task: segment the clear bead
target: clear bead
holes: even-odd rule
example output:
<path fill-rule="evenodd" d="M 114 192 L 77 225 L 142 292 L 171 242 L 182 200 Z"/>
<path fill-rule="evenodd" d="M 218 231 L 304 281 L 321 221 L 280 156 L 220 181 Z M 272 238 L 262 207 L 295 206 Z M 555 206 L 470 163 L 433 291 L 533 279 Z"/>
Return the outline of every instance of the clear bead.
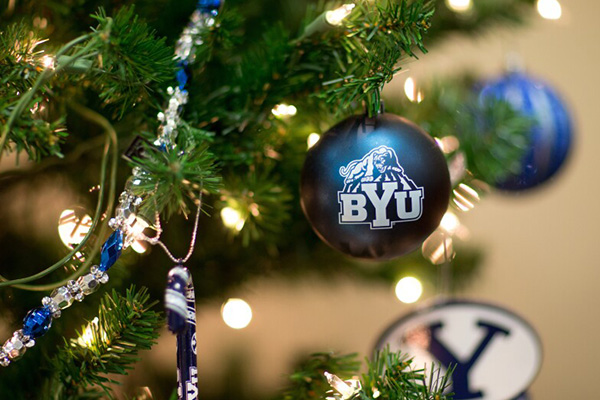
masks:
<path fill-rule="evenodd" d="M 19 358 L 26 352 L 26 348 L 21 340 L 18 337 L 14 336 L 9 339 L 4 343 L 3 348 L 4 351 L 8 356 L 11 360 L 15 360 Z"/>
<path fill-rule="evenodd" d="M 53 303 L 57 305 L 59 309 L 63 309 L 67 308 L 72 305 L 74 299 L 72 294 L 68 288 L 63 286 L 56 289 L 51 293 L 50 297 Z M 49 304 L 52 312 L 57 311 L 52 308 L 52 304 Z"/>
<path fill-rule="evenodd" d="M 100 271 L 97 265 L 95 265 L 90 268 L 90 272 L 95 278 L 100 279 L 104 273 L 105 272 Z"/>
<path fill-rule="evenodd" d="M 100 282 L 95 278 L 93 274 L 86 274 L 88 275 L 81 276 L 78 280 L 77 282 L 81 288 L 81 290 L 84 295 L 88 295 L 94 292 L 99 288 Z"/>
<path fill-rule="evenodd" d="M 73 280 L 70 280 L 67 285 L 67 287 L 70 292 L 73 296 L 74 299 L 80 302 L 83 301 L 84 297 L 85 297 L 79 284 Z"/>
<path fill-rule="evenodd" d="M 25 347 L 30 348 L 34 346 L 35 344 L 35 340 L 28 336 L 23 334 L 23 330 L 21 329 L 15 332 L 14 332 L 13 336 L 20 340 L 25 346 Z"/>
<path fill-rule="evenodd" d="M 8 356 L 4 350 L 0 348 L 0 366 L 6 367 L 10 365 L 10 360 L 8 357 Z"/>

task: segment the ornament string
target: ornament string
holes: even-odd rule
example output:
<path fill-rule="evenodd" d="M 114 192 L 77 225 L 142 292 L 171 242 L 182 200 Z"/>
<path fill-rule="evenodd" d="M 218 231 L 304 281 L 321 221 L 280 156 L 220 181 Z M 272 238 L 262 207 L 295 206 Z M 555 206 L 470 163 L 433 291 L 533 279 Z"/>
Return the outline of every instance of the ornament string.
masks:
<path fill-rule="evenodd" d="M 191 257 L 194 251 L 197 235 L 199 221 L 199 217 L 201 213 L 202 195 L 201 190 L 198 199 L 197 209 L 195 215 L 194 224 L 189 247 L 186 256 L 182 258 L 176 258 L 164 243 L 160 239 L 158 234 L 156 237 L 149 237 L 142 233 L 137 236 L 137 239 L 145 241 L 152 245 L 157 245 L 161 247 L 169 258 L 176 264 L 185 264 Z M 157 215 L 156 220 L 156 224 L 157 232 L 162 232 L 159 219 Z"/>

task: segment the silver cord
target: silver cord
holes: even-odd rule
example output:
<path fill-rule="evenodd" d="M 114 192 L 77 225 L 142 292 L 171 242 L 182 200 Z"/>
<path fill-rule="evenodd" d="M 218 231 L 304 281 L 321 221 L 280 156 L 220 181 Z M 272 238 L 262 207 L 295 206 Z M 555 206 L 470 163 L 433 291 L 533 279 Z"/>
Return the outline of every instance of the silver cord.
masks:
<path fill-rule="evenodd" d="M 176 258 L 164 243 L 159 239 L 162 232 L 162 229 L 160 225 L 160 219 L 157 211 L 156 216 L 156 227 L 157 235 L 151 238 L 142 233 L 138 237 L 139 240 L 143 240 L 153 245 L 159 245 L 165 252 L 168 257 L 175 263 L 179 265 L 185 264 L 190 258 L 194 252 L 200 215 L 202 203 L 202 190 L 200 190 L 196 214 L 189 248 L 185 258 Z"/>

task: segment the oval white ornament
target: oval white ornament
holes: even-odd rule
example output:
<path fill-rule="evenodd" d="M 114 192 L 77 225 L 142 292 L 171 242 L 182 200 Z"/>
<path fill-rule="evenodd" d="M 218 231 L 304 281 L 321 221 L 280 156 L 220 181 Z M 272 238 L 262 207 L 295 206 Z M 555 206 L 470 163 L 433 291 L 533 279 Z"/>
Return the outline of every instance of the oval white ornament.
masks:
<path fill-rule="evenodd" d="M 462 300 L 453 300 L 426 307 L 401 318 L 390 326 L 380 337 L 376 346 L 377 351 L 389 344 L 391 351 L 401 351 L 415 358 L 416 368 L 434 364 L 446 370 L 450 364 L 455 367 L 452 378 L 453 384 L 451 390 L 455 393 L 453 399 L 506 400 L 514 399 L 525 392 L 537 375 L 542 363 L 542 346 L 538 335 L 531 325 L 522 318 L 503 308 L 485 303 Z"/>

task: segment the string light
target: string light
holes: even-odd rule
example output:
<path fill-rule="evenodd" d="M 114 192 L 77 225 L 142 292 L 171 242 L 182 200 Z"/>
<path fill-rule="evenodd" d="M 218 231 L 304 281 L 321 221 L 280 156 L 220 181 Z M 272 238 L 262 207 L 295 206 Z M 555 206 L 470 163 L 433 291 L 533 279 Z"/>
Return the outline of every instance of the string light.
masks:
<path fill-rule="evenodd" d="M 443 153 L 449 154 L 455 151 L 459 148 L 460 143 L 458 139 L 454 136 L 449 135 L 451 136 L 446 136 L 442 138 L 435 138 L 436 141 Z"/>
<path fill-rule="evenodd" d="M 404 86 L 404 90 L 407 97 L 411 102 L 415 102 L 419 103 L 422 102 L 422 101 L 424 97 L 422 91 L 416 87 L 416 83 L 412 77 L 408 77 L 405 82 Z"/>
<path fill-rule="evenodd" d="M 360 381 L 358 379 L 354 379 L 346 381 L 344 381 L 334 374 L 325 371 L 324 374 L 326 378 L 329 385 L 340 395 L 339 399 L 344 400 L 350 399 L 356 395 L 360 391 L 361 387 Z"/>
<path fill-rule="evenodd" d="M 92 223 L 92 218 L 81 210 L 67 209 L 60 214 L 58 225 L 58 230 L 59 236 L 64 245 L 69 248 L 72 248 L 81 242 L 90 230 Z"/>
<path fill-rule="evenodd" d="M 401 302 L 406 303 L 413 303 L 417 301 L 421 296 L 423 290 L 421 282 L 417 278 L 411 277 L 404 277 L 397 282 L 395 289 L 395 293 L 397 297 Z"/>
<path fill-rule="evenodd" d="M 241 299 L 237 298 L 230 298 L 222 307 L 221 313 L 224 321 L 228 326 L 234 329 L 242 329 L 248 326 L 252 319 L 252 311 L 248 303 Z"/>
<path fill-rule="evenodd" d="M 231 207 L 224 207 L 221 211 L 221 217 L 225 226 L 231 229 L 234 229 L 238 231 L 241 231 L 245 223 L 245 220 L 242 215 L 238 210 Z"/>
<path fill-rule="evenodd" d="M 538 12 L 543 18 L 551 20 L 556 20 L 561 18 L 562 14 L 562 8 L 560 4 L 557 0 L 537 0 L 537 8 Z"/>
<path fill-rule="evenodd" d="M 446 5 L 452 10 L 456 12 L 463 13 L 469 11 L 472 7 L 472 1 L 470 0 L 446 0 Z"/>
<path fill-rule="evenodd" d="M 94 335 L 94 331 L 99 332 L 100 340 L 106 342 L 108 338 L 106 334 L 103 330 L 98 327 L 99 320 L 96 316 L 86 327 L 82 334 L 78 337 L 77 341 L 80 346 L 85 347 L 90 347 L 97 341 Z"/>
<path fill-rule="evenodd" d="M 459 219 L 453 212 L 447 211 L 441 220 L 440 227 L 450 234 L 454 234 L 459 228 L 460 230 L 461 224 Z"/>
<path fill-rule="evenodd" d="M 466 212 L 472 210 L 475 206 L 480 200 L 480 195 L 475 189 L 468 185 L 464 183 L 460 183 L 453 191 L 453 201 L 456 206 L 462 211 Z"/>
<path fill-rule="evenodd" d="M 341 25 L 342 21 L 351 13 L 355 6 L 355 4 L 345 4 L 334 10 L 326 12 L 325 16 L 326 20 L 329 24 L 333 26 L 337 26 Z"/>
<path fill-rule="evenodd" d="M 41 59 L 41 62 L 45 69 L 54 69 L 55 67 L 55 61 L 54 57 L 48 55 L 44 55 Z"/>
<path fill-rule="evenodd" d="M 297 111 L 296 107 L 292 105 L 288 105 L 284 103 L 283 103 L 276 105 L 272 110 L 273 115 L 274 115 L 279 118 L 283 118 L 290 117 L 296 115 Z"/>
<path fill-rule="evenodd" d="M 320 135 L 317 133 L 312 133 L 308 136 L 307 141 L 307 145 L 309 149 L 313 147 L 320 139 Z"/>

